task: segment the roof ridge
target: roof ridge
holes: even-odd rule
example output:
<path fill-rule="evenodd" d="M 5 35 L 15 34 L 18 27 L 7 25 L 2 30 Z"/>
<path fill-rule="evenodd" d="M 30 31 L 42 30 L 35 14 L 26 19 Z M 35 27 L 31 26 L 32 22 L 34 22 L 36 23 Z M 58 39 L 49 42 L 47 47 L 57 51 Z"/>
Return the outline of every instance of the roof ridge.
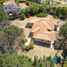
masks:
<path fill-rule="evenodd" d="M 52 29 L 49 24 L 44 22 L 44 19 L 43 22 L 49 29 Z"/>

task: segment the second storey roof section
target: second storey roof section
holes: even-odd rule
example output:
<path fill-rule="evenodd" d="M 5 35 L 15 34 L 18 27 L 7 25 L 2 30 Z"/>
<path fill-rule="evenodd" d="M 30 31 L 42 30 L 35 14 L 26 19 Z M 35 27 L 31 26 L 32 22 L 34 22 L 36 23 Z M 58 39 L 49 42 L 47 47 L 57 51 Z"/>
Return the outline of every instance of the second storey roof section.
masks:
<path fill-rule="evenodd" d="M 49 30 L 54 31 L 55 27 L 57 26 L 57 28 L 59 24 L 57 23 L 59 22 L 53 19 L 44 18 L 40 18 L 38 19 L 37 19 L 35 23 L 33 25 L 31 30 L 33 33 L 33 30 L 39 27 L 41 31 L 41 32 L 45 32 Z M 34 21 L 33 20 L 33 22 L 34 22 Z"/>

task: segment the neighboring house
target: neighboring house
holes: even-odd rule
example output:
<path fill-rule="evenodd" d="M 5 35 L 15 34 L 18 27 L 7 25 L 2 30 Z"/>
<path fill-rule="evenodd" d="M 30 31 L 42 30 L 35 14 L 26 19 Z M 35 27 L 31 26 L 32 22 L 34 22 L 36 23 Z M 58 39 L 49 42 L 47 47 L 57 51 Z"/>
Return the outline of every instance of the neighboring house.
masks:
<path fill-rule="evenodd" d="M 41 19 L 35 22 L 32 27 L 31 31 L 30 35 L 31 33 L 31 39 L 32 37 L 35 41 L 40 42 L 42 42 L 46 44 L 49 44 L 52 49 L 52 45 L 56 39 L 56 33 L 58 26 L 59 23 L 57 23 L 59 22 L 54 19 L 44 18 L 45 19 Z"/>
<path fill-rule="evenodd" d="M 12 12 L 16 10 L 17 6 L 17 5 L 14 1 L 10 0 L 12 1 L 8 0 L 10 1 L 6 1 L 3 3 L 5 11 L 8 12 Z"/>
<path fill-rule="evenodd" d="M 3 3 L 5 11 L 9 13 L 10 12 L 14 12 L 21 13 L 19 12 L 26 10 L 24 9 L 28 7 L 25 3 L 21 3 L 17 4 L 14 0 L 7 0 Z"/>
<path fill-rule="evenodd" d="M 19 3 L 18 6 L 21 10 L 25 10 L 28 6 L 24 3 Z"/>

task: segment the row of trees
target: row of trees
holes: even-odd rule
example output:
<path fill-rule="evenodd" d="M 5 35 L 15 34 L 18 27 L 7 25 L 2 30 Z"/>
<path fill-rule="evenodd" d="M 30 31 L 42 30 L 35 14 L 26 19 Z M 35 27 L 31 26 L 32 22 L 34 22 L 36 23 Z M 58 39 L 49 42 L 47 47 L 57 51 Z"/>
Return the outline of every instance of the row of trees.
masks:
<path fill-rule="evenodd" d="M 47 6 L 42 4 L 30 3 L 28 7 L 28 9 L 27 7 L 23 13 L 21 13 L 20 18 L 23 19 L 26 17 L 32 16 L 36 16 L 35 15 L 39 17 L 46 17 L 48 14 L 48 7 Z"/>
<path fill-rule="evenodd" d="M 23 14 L 21 13 L 22 16 L 19 18 L 24 17 L 25 18 L 25 15 L 26 17 L 33 16 L 35 15 L 39 17 L 44 17 L 47 16 L 49 14 L 53 15 L 55 18 L 59 18 L 63 20 L 63 19 L 66 19 L 67 18 L 67 5 L 63 5 L 62 7 L 61 5 L 52 5 L 51 7 L 49 4 L 42 3 L 42 4 L 32 3 L 32 2 L 29 2 L 29 4 L 28 4 L 28 8 L 25 9 L 25 11 L 23 12 Z M 24 15 L 23 15 L 24 14 Z"/>
<path fill-rule="evenodd" d="M 62 20 L 67 18 L 67 6 L 61 6 L 63 7 L 59 6 L 54 6 L 50 7 L 50 14 L 51 14 L 55 17 L 57 17 L 61 19 L 62 19 Z"/>
<path fill-rule="evenodd" d="M 47 59 L 44 55 L 43 59 L 41 58 L 37 59 L 39 58 L 36 56 L 34 58 L 32 62 L 32 59 L 27 57 L 28 56 L 18 56 L 18 55 L 14 53 L 12 54 L 0 54 L 0 67 L 54 67 L 54 65 L 51 57 L 47 57 Z"/>
<path fill-rule="evenodd" d="M 62 42 L 61 40 L 60 48 L 64 49 L 63 50 L 63 51 L 62 55 L 64 59 L 66 59 L 67 57 L 67 30 L 66 32 L 67 28 L 67 23 L 65 23 L 60 29 L 59 35 L 62 37 Z M 65 66 L 63 67 L 67 66 L 65 63 L 64 65 L 65 61 L 65 60 L 63 60 L 62 67 Z"/>
<path fill-rule="evenodd" d="M 67 63 L 66 65 L 67 62 L 65 61 L 67 57 L 67 30 L 66 32 L 67 28 L 67 23 L 66 23 L 62 26 L 61 27 L 59 33 L 59 38 L 55 43 L 55 47 L 54 45 L 55 49 L 58 49 L 58 52 L 57 51 L 56 56 L 57 54 L 61 49 L 63 50 L 62 54 L 63 58 L 62 63 L 62 67 L 67 67 Z"/>

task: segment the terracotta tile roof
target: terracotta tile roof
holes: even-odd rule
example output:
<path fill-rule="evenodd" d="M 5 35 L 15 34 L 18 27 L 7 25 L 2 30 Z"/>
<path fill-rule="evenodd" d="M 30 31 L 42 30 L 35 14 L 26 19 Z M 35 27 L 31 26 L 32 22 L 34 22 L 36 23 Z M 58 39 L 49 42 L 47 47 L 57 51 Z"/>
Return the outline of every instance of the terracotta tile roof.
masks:
<path fill-rule="evenodd" d="M 34 23 L 41 19 L 41 18 L 35 16 L 33 17 L 29 17 L 29 21 L 30 23 Z"/>
<path fill-rule="evenodd" d="M 14 0 L 4 0 L 7 1 L 16 1 Z"/>
<path fill-rule="evenodd" d="M 46 40 L 51 41 L 51 42 L 56 40 L 56 33 L 54 32 L 49 32 L 47 33 L 39 33 L 35 35 L 33 35 L 33 38 L 45 40 L 46 42 Z"/>
<path fill-rule="evenodd" d="M 8 0 L 6 1 L 2 4 L 7 5 L 11 4 L 9 5 L 14 4 L 16 5 L 15 1 L 13 0 Z"/>
<path fill-rule="evenodd" d="M 25 3 L 19 3 L 18 6 L 22 9 L 24 9 L 28 7 Z"/>
<path fill-rule="evenodd" d="M 48 31 L 48 29 L 53 30 L 54 29 L 54 25 L 58 25 L 57 21 L 54 21 L 54 19 L 50 19 L 45 18 L 41 19 L 37 21 L 34 23 L 32 28 L 31 31 L 33 34 L 33 36 L 32 37 L 37 39 L 41 39 L 45 40 L 54 41 L 56 40 L 56 32 L 54 31 Z"/>
<path fill-rule="evenodd" d="M 47 30 L 52 28 L 47 24 L 48 23 L 43 20 L 40 20 L 38 21 L 37 22 L 33 24 L 33 26 L 31 30 L 33 33 L 33 30 L 37 28 L 38 27 L 40 27 L 40 31 L 43 32 L 47 31 Z"/>
<path fill-rule="evenodd" d="M 56 32 L 52 31 L 54 32 L 50 32 L 46 34 L 52 39 L 50 40 L 54 41 L 56 40 Z"/>

